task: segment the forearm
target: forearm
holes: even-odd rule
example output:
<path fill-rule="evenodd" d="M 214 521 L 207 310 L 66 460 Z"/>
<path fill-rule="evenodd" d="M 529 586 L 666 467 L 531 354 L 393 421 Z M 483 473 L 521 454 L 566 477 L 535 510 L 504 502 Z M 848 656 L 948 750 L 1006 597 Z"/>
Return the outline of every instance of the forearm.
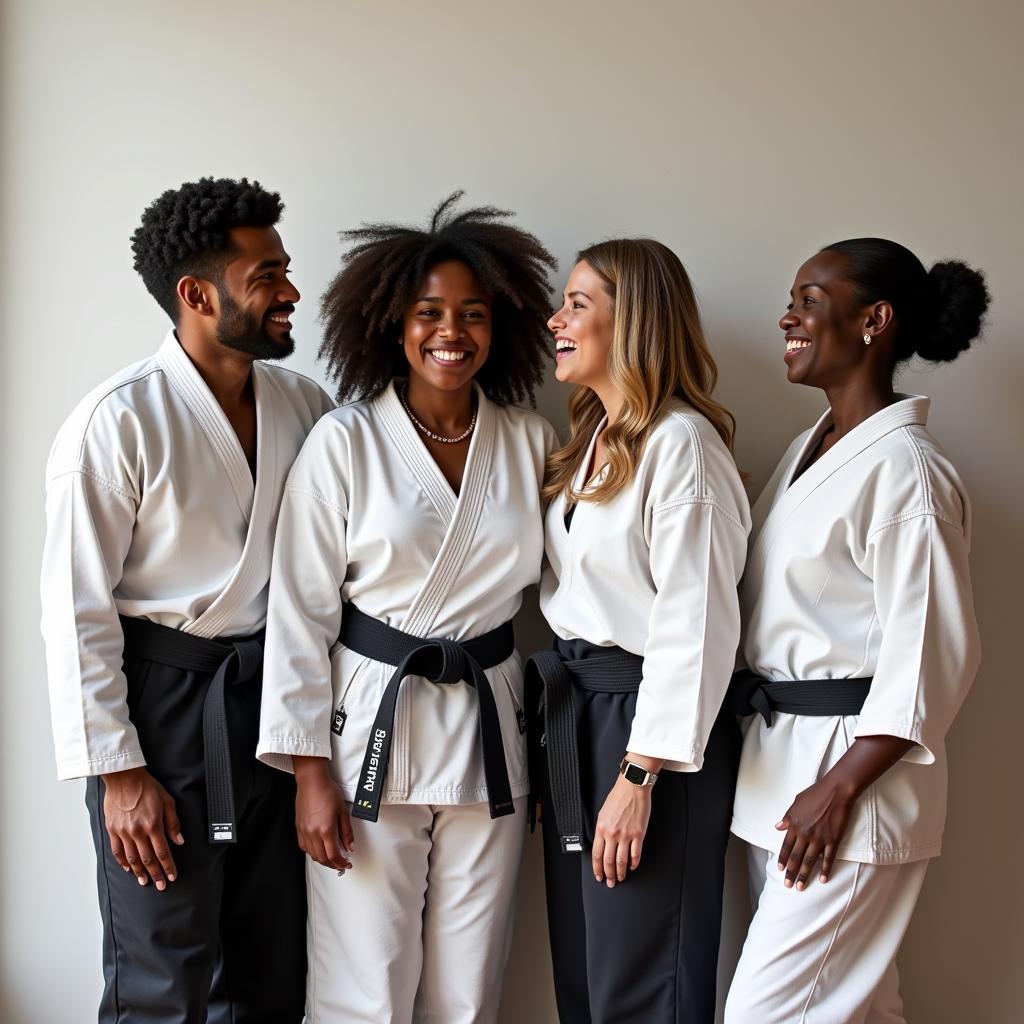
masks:
<path fill-rule="evenodd" d="M 913 741 L 898 737 L 885 735 L 858 737 L 846 752 L 826 774 L 821 781 L 830 783 L 850 800 L 856 799 L 892 767 L 915 745 Z"/>

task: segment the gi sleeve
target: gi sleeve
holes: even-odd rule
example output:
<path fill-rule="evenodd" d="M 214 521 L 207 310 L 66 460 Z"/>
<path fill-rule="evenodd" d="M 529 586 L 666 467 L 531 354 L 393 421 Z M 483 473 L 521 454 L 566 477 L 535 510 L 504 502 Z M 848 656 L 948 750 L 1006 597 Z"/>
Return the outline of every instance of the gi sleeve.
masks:
<path fill-rule="evenodd" d="M 41 571 L 42 622 L 58 778 L 63 780 L 135 768 L 146 763 L 128 713 L 127 681 L 123 672 L 123 635 L 112 591 L 120 581 L 133 534 L 138 498 L 130 486 L 82 466 L 48 474 L 46 493 L 46 532 Z"/>
<path fill-rule="evenodd" d="M 903 760 L 923 764 L 931 764 L 972 683 L 980 661 L 980 641 L 974 612 L 968 561 L 968 541 L 960 524 L 930 512 L 882 526 L 869 539 L 875 606 L 883 637 L 872 684 L 856 728 L 855 736 L 890 735 L 916 742 Z"/>
<path fill-rule="evenodd" d="M 341 588 L 347 572 L 346 528 L 347 507 L 304 483 L 290 482 L 283 497 L 277 529 L 270 588 L 264 662 L 260 730 L 257 757 L 271 766 L 291 772 L 293 754 L 331 758 L 330 729 L 333 699 L 331 653 L 340 631 L 342 611 Z"/>
<path fill-rule="evenodd" d="M 651 611 L 643 674 L 628 749 L 635 753 L 666 760 L 666 769 L 697 772 L 702 766 L 705 746 L 731 680 L 740 632 L 740 619 L 737 586 L 744 566 L 747 528 L 711 499 L 690 498 L 654 509 L 650 537 L 650 566 L 657 593 Z"/>

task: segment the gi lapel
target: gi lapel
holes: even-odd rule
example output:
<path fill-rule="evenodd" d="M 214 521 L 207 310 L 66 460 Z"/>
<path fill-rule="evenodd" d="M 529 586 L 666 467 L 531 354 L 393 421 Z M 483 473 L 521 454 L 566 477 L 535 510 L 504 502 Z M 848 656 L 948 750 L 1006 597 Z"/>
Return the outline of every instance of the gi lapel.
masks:
<path fill-rule="evenodd" d="M 158 353 L 158 359 L 172 385 L 187 405 L 223 466 L 243 517 L 248 520 L 251 514 L 255 491 L 254 483 L 245 454 L 225 413 L 180 345 L 172 329 L 168 334 Z"/>
<path fill-rule="evenodd" d="M 278 510 L 278 467 L 275 410 L 280 400 L 270 373 L 260 362 L 253 362 L 252 374 L 257 416 L 257 449 L 255 489 L 246 538 L 240 560 L 225 588 L 214 601 L 186 630 L 194 634 L 211 638 L 224 634 L 233 613 L 253 601 L 269 580 L 273 551 L 273 538 Z"/>
<path fill-rule="evenodd" d="M 793 474 L 812 452 L 823 432 L 831 422 L 831 411 L 826 412 L 808 436 L 806 441 L 780 480 L 778 489 L 751 552 L 749 564 L 753 569 L 760 566 L 774 542 L 781 534 L 788 520 L 804 501 L 846 464 L 885 435 L 900 427 L 926 423 L 929 399 L 922 396 L 902 396 L 901 400 L 871 416 L 848 433 L 826 452 L 796 480 L 792 480 Z"/>
<path fill-rule="evenodd" d="M 478 386 L 474 385 L 478 403 L 477 423 L 471 439 L 459 495 L 457 499 L 401 405 L 393 381 L 378 399 L 384 425 L 397 449 L 447 527 L 442 543 L 425 578 L 400 627 L 405 632 L 424 637 L 431 636 L 435 621 L 449 593 L 458 582 L 461 570 L 476 535 L 491 474 L 497 426 L 495 408 Z M 412 687 L 404 687 L 398 701 L 389 791 L 405 796 L 409 784 L 410 726 L 409 715 Z"/>

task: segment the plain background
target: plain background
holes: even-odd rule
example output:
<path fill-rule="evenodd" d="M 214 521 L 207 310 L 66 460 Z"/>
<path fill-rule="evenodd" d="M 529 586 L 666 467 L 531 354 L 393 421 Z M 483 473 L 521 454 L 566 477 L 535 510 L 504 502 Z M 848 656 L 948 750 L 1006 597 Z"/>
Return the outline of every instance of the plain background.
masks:
<path fill-rule="evenodd" d="M 371 219 L 418 221 L 449 191 L 464 186 L 471 201 L 510 207 L 561 259 L 560 287 L 577 247 L 605 236 L 650 234 L 673 246 L 692 272 L 721 371 L 720 396 L 739 417 L 738 456 L 756 493 L 789 440 L 823 409 L 822 395 L 787 385 L 777 324 L 796 266 L 829 240 L 869 233 L 895 237 L 928 261 L 953 255 L 985 268 L 995 300 L 985 341 L 951 367 L 907 370 L 902 388 L 933 396 L 931 426 L 961 469 L 977 508 L 972 568 L 986 656 L 981 675 L 949 739 L 953 777 L 945 854 L 933 864 L 900 960 L 908 1015 L 913 1023 L 1020 1021 L 1024 990 L 1020 879 L 1020 646 L 1022 369 L 1021 198 L 1022 7 L 1014 2 L 701 3 L 411 2 L 173 3 L 8 0 L 2 7 L 2 376 L 2 681 L 0 685 L 0 1017 L 11 1024 L 74 1024 L 92 1020 L 99 987 L 99 920 L 81 783 L 54 782 L 37 589 L 45 454 L 59 423 L 89 386 L 156 349 L 168 325 L 132 271 L 128 239 L 144 206 L 164 189 L 206 174 L 255 177 L 287 199 L 282 231 L 304 299 L 298 307 L 294 366 L 318 377 L 316 302 L 338 263 L 337 230 Z M 536 840 L 524 868 L 515 945 L 507 977 L 503 1023 L 554 1021 Z M 728 975 L 742 936 L 741 879 L 735 871 L 722 969 Z M 560 428 L 567 394 L 550 380 L 539 404 Z M 536 626 L 524 644 L 546 642 Z"/>

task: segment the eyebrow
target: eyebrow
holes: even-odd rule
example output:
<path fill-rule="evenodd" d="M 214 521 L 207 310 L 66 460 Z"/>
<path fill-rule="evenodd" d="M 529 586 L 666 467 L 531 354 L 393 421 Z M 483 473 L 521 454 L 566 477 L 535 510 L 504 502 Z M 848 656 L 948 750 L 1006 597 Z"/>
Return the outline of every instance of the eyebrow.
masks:
<path fill-rule="evenodd" d="M 568 297 L 571 298 L 577 296 L 582 296 L 588 300 L 593 301 L 588 294 L 581 290 L 575 290 L 568 293 Z"/>
<path fill-rule="evenodd" d="M 827 290 L 820 284 L 815 282 L 811 282 L 798 286 L 800 291 L 813 287 L 818 288 L 822 290 Z"/>
<path fill-rule="evenodd" d="M 252 273 L 257 274 L 267 270 L 274 269 L 284 266 L 288 266 L 291 262 L 291 258 L 286 256 L 284 260 L 274 258 L 262 260 L 253 270 Z"/>
<path fill-rule="evenodd" d="M 444 297 L 436 296 L 421 296 L 415 301 L 420 302 L 428 302 L 438 304 L 444 304 Z M 486 300 L 472 297 L 463 300 L 462 305 L 487 305 Z"/>

